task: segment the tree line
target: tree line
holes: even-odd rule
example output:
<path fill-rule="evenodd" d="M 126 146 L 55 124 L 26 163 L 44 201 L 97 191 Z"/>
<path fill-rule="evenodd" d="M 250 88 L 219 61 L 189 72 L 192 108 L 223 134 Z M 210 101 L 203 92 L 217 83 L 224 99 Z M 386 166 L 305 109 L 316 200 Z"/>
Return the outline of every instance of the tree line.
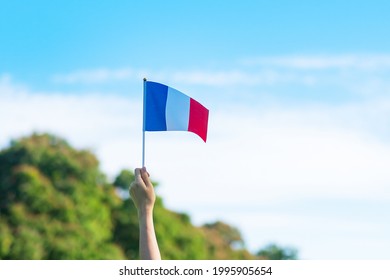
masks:
<path fill-rule="evenodd" d="M 87 150 L 76 150 L 66 140 L 51 134 L 33 134 L 10 142 L 9 146 L 0 151 L 0 259 L 138 259 L 138 244 L 139 234 L 137 212 L 129 196 L 124 195 L 135 176 L 131 170 L 122 170 L 112 183 L 99 168 L 99 161 L 93 153 Z M 162 198 L 158 196 L 154 210 L 156 234 L 163 259 L 297 259 L 297 251 L 293 248 L 282 248 L 274 244 L 269 244 L 254 254 L 248 251 L 240 232 L 237 228 L 221 221 L 212 222 L 199 227 L 192 224 L 189 215 L 172 211 L 166 208 Z"/>

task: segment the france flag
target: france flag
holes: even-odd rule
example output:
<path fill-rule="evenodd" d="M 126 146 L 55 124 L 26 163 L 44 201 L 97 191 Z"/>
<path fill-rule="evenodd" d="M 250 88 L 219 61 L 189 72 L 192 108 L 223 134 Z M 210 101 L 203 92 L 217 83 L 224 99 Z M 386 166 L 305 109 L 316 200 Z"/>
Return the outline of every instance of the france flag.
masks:
<path fill-rule="evenodd" d="M 144 120 L 143 127 L 144 131 L 189 131 L 194 133 L 201 137 L 205 143 L 207 139 L 207 134 L 209 110 L 192 98 L 168 86 L 155 82 L 145 81 Z"/>

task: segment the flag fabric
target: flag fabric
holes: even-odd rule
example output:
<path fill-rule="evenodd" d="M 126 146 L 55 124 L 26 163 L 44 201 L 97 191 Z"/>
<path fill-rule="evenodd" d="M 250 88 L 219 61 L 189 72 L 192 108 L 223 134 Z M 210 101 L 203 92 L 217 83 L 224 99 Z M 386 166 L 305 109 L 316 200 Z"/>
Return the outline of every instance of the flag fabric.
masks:
<path fill-rule="evenodd" d="M 206 142 L 207 138 L 208 120 L 209 110 L 192 98 L 177 90 L 159 83 L 149 81 L 145 81 L 144 114 L 144 131 L 189 131 L 196 134 Z"/>

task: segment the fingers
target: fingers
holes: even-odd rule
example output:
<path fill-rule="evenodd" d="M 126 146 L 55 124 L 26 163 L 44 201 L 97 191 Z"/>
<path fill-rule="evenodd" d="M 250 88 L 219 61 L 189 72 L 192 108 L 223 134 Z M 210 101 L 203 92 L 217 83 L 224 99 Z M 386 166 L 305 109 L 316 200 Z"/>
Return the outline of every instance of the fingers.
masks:
<path fill-rule="evenodd" d="M 141 169 L 140 168 L 136 168 L 134 172 L 136 180 L 137 179 L 140 177 L 141 173 Z"/>
<path fill-rule="evenodd" d="M 141 176 L 143 180 L 143 181 L 147 187 L 151 187 L 152 185 L 150 181 L 150 177 L 149 179 L 150 176 L 146 169 L 146 167 L 143 167 L 141 170 Z"/>
<path fill-rule="evenodd" d="M 141 171 L 144 172 L 146 172 L 148 177 L 150 177 L 150 174 L 147 172 L 146 167 L 142 167 Z"/>
<path fill-rule="evenodd" d="M 144 188 L 146 187 L 145 184 L 141 175 L 141 170 L 140 168 L 136 168 L 134 171 L 134 176 L 135 176 L 134 180 L 131 184 L 129 188 L 130 192 L 134 192 L 134 188 Z"/>
<path fill-rule="evenodd" d="M 136 168 L 134 172 L 135 176 L 135 180 L 141 183 L 141 182 L 144 183 L 145 186 L 148 187 L 152 186 L 150 179 L 149 180 L 150 174 L 147 172 L 146 167 L 141 167 L 143 168 Z"/>
<path fill-rule="evenodd" d="M 134 171 L 135 180 L 133 182 L 130 186 L 129 192 L 132 199 L 137 209 L 145 210 L 146 209 L 153 209 L 153 207 L 155 200 L 154 188 L 149 178 L 149 174 L 144 166 L 143 168 L 136 168 Z"/>

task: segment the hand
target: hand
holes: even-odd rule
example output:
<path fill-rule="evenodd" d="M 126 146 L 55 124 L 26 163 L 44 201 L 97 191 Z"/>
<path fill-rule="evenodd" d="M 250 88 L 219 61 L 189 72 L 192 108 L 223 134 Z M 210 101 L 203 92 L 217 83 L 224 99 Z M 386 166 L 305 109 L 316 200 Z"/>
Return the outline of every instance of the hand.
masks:
<path fill-rule="evenodd" d="M 155 233 L 153 218 L 153 209 L 156 197 L 155 195 L 153 186 L 149 178 L 149 173 L 147 172 L 145 167 L 135 169 L 135 180 L 130 186 L 129 191 L 133 201 L 138 211 L 140 235 L 139 242 L 140 258 L 144 260 L 160 260 L 161 257 Z"/>
<path fill-rule="evenodd" d="M 149 212 L 152 212 L 156 197 L 153 186 L 150 180 L 149 175 L 145 167 L 141 168 L 136 168 L 134 174 L 135 172 L 135 179 L 130 186 L 129 191 L 130 194 L 139 214 L 145 214 Z"/>

